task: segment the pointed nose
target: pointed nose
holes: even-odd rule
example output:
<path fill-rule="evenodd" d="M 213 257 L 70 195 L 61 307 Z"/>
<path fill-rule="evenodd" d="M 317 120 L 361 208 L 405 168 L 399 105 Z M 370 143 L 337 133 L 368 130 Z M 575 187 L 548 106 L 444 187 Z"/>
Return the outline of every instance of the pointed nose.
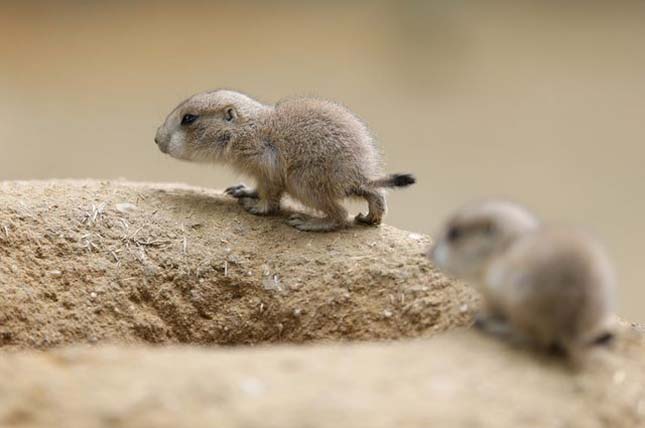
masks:
<path fill-rule="evenodd" d="M 160 126 L 156 131 L 154 139 L 155 143 L 155 144 L 159 145 L 161 140 L 160 136 L 161 128 Z"/>
<path fill-rule="evenodd" d="M 161 131 L 163 130 L 158 130 L 156 135 L 155 136 L 155 143 L 159 149 L 163 153 L 168 153 L 168 137 Z"/>
<path fill-rule="evenodd" d="M 160 127 L 157 131 L 154 139 L 155 143 L 158 147 L 163 153 L 166 153 L 167 145 L 166 139 L 162 133 L 162 129 Z"/>

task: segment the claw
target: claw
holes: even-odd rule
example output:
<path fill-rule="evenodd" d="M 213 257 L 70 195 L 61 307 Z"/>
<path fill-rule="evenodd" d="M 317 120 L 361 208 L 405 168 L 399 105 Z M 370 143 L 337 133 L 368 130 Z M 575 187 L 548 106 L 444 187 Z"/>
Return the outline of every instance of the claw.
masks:
<path fill-rule="evenodd" d="M 311 219 L 313 220 L 305 220 L 299 223 L 292 226 L 298 230 L 302 231 L 313 232 L 328 232 L 336 230 L 343 226 L 333 222 L 327 222 L 321 219 L 319 220 Z"/>
<path fill-rule="evenodd" d="M 238 192 L 245 187 L 243 184 L 238 184 L 240 185 L 231 186 L 225 189 L 224 193 L 229 195 L 233 196 Z"/>
<path fill-rule="evenodd" d="M 299 214 L 293 214 L 287 219 L 287 224 L 291 225 L 291 226 L 295 227 L 299 226 L 303 224 L 305 220 L 303 216 Z"/>
<path fill-rule="evenodd" d="M 256 192 L 243 184 L 237 184 L 239 185 L 232 186 L 225 189 L 224 193 L 238 199 L 247 197 L 250 198 L 256 198 L 257 196 Z"/>
<path fill-rule="evenodd" d="M 301 214 L 293 214 L 287 219 L 287 224 L 300 231 L 319 232 L 326 232 L 336 230 L 343 227 L 343 225 L 332 220 L 312 217 Z"/>
<path fill-rule="evenodd" d="M 373 226 L 378 225 L 379 222 L 380 224 L 380 221 L 375 221 L 375 219 L 368 214 L 369 215 L 367 215 L 360 213 L 356 215 L 354 219 L 356 223 L 367 225 L 371 225 Z"/>
<path fill-rule="evenodd" d="M 294 227 L 295 227 L 299 226 L 303 224 L 307 221 L 307 217 L 305 215 L 297 213 L 293 213 L 295 214 L 291 214 L 288 218 L 287 223 L 288 224 Z"/>
<path fill-rule="evenodd" d="M 355 216 L 355 221 L 358 223 L 368 223 L 367 216 L 361 213 L 360 213 Z"/>

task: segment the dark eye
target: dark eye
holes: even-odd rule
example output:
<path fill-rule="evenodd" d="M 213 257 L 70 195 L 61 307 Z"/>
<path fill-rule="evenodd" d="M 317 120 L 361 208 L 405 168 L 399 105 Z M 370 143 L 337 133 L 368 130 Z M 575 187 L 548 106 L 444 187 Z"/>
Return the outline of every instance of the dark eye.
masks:
<path fill-rule="evenodd" d="M 227 108 L 225 112 L 225 120 L 229 122 L 233 121 L 233 120 L 235 117 L 234 110 L 231 108 Z"/>
<path fill-rule="evenodd" d="M 182 119 L 181 124 L 182 125 L 187 125 L 191 124 L 196 121 L 199 116 L 191 114 L 185 114 Z"/>
<path fill-rule="evenodd" d="M 449 229 L 446 237 L 449 242 L 454 242 L 460 238 L 462 233 L 462 231 L 458 228 L 453 226 Z"/>

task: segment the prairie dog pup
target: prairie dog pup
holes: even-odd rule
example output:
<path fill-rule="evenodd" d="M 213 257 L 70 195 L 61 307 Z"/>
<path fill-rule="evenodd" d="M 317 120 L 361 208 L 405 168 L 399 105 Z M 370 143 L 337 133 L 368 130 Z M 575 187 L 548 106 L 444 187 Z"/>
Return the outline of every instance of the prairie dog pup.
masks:
<path fill-rule="evenodd" d="M 445 272 L 456 277 L 472 282 L 474 286 L 482 288 L 480 283 L 491 259 L 504 251 L 516 240 L 522 235 L 537 228 L 539 223 L 536 217 L 522 206 L 507 201 L 489 200 L 488 201 L 472 203 L 461 208 L 448 219 L 437 236 L 437 243 L 432 247 L 430 258 Z"/>
<path fill-rule="evenodd" d="M 576 230 L 542 226 L 526 211 L 513 204 L 502 202 L 489 202 L 460 210 L 448 223 L 448 229 L 442 233 L 430 256 L 438 266 L 446 272 L 475 283 L 482 292 L 486 307 L 481 322 L 485 328 L 497 331 L 506 329 L 542 348 L 561 348 L 571 355 L 608 336 L 613 309 L 614 275 L 608 259 L 598 244 L 584 234 Z M 491 210 L 491 203 L 497 208 Z"/>
<path fill-rule="evenodd" d="M 387 208 L 383 188 L 407 187 L 416 181 L 411 174 L 386 175 L 382 173 L 380 156 L 365 125 L 347 109 L 333 102 L 311 98 L 288 99 L 273 105 L 265 105 L 243 94 L 227 90 L 215 90 L 194 95 L 174 109 L 157 132 L 155 140 L 161 151 L 176 158 L 190 161 L 224 163 L 256 180 L 257 186 L 254 190 L 240 184 L 229 188 L 225 192 L 238 199 L 249 212 L 260 216 L 279 212 L 281 198 L 286 193 L 308 206 L 324 213 L 324 218 L 309 218 L 297 215 L 290 218 L 288 223 L 300 230 L 313 231 L 330 231 L 346 226 L 347 212 L 340 202 L 346 197 L 359 197 L 367 200 L 369 211 L 367 215 L 360 214 L 354 219 L 358 222 L 373 225 L 380 224 Z"/>

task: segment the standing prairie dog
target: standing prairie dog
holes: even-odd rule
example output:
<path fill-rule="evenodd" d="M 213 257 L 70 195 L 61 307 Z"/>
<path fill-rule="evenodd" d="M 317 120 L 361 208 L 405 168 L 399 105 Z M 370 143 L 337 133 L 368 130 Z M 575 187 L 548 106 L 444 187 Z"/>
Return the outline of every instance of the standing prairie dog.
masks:
<path fill-rule="evenodd" d="M 499 201 L 491 201 L 472 205 L 457 212 L 447 223 L 430 255 L 440 269 L 473 283 L 483 292 L 485 310 L 479 320 L 484 326 L 498 332 L 508 330 L 542 348 L 559 348 L 572 355 L 592 344 L 608 337 L 613 308 L 614 275 L 607 257 L 600 246 L 585 234 L 571 229 L 541 226 L 532 214 L 515 204 Z"/>
<path fill-rule="evenodd" d="M 279 211 L 281 198 L 286 193 L 308 206 L 324 213 L 325 218 L 312 218 L 296 215 L 289 218 L 289 224 L 302 231 L 330 231 L 346 226 L 347 213 L 340 200 L 349 197 L 365 198 L 370 209 L 367 215 L 360 214 L 355 217 L 356 222 L 373 225 L 380 224 L 387 208 L 383 189 L 409 186 L 416 181 L 411 174 L 383 175 L 379 154 L 365 125 L 347 109 L 333 102 L 311 98 L 288 99 L 273 105 L 265 105 L 243 94 L 227 90 L 215 90 L 194 95 L 174 109 L 157 132 L 155 140 L 161 151 L 179 159 L 191 161 L 224 163 L 256 180 L 257 186 L 254 190 L 240 184 L 226 189 L 226 193 L 236 198 L 250 212 L 257 215 L 275 214 Z"/>

